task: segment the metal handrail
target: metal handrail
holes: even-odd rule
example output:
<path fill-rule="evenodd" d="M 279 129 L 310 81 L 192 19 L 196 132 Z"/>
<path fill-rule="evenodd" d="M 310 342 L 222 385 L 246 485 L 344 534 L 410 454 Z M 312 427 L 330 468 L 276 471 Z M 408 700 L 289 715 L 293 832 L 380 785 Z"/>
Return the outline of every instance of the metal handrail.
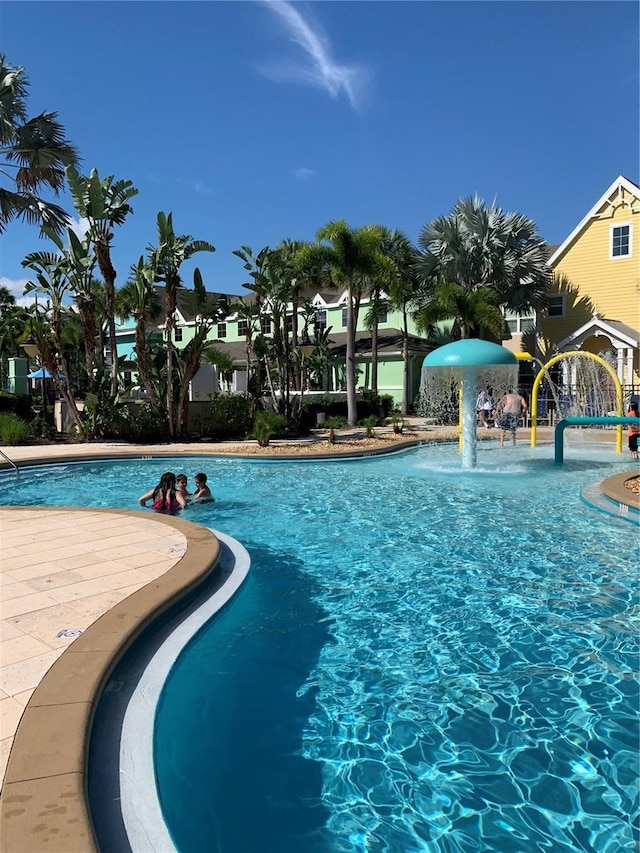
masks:
<path fill-rule="evenodd" d="M 15 470 L 17 476 L 19 474 L 19 470 L 17 465 L 6 455 L 2 449 L 0 449 L 0 454 Z"/>

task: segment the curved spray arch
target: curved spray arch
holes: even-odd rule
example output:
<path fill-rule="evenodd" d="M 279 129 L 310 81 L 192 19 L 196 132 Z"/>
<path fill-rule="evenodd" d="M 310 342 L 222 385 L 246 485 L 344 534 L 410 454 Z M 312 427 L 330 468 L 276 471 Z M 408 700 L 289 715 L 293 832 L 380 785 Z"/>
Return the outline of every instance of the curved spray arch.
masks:
<path fill-rule="evenodd" d="M 548 369 L 558 362 L 569 357 L 578 356 L 594 360 L 606 369 L 612 378 L 616 391 L 616 416 L 623 417 L 623 395 L 621 383 L 612 367 L 601 357 L 585 351 L 575 350 L 561 353 L 553 357 L 542 366 L 535 379 L 532 390 L 530 411 L 531 415 L 531 447 L 535 447 L 537 438 L 537 404 L 538 390 L 544 376 Z M 618 453 L 622 452 L 622 425 L 618 424 L 616 428 L 616 449 Z"/>

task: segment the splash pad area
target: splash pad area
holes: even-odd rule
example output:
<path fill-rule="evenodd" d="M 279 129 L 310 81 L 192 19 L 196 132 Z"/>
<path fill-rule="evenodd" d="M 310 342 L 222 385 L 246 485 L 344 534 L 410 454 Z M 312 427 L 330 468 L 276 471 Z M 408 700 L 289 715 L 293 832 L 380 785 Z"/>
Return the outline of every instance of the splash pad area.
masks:
<path fill-rule="evenodd" d="M 466 339 L 445 345 L 428 354 L 424 359 L 420 392 L 421 402 L 421 412 L 443 419 L 451 418 L 454 412 L 453 423 L 457 420 L 458 406 L 460 411 L 462 446 L 462 469 L 475 469 L 477 462 L 477 444 L 476 403 L 479 392 L 484 389 L 496 401 L 509 391 L 517 389 L 518 373 L 518 361 L 514 354 L 497 344 L 476 339 Z"/>

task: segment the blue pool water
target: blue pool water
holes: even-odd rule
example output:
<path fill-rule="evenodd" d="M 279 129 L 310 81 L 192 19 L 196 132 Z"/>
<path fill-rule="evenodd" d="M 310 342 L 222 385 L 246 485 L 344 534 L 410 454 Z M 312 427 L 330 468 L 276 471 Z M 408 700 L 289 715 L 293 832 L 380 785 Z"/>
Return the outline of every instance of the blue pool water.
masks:
<path fill-rule="evenodd" d="M 616 853 L 637 847 L 638 703 L 637 528 L 584 506 L 580 488 L 626 468 L 627 460 L 602 447 L 567 455 L 561 470 L 548 459 L 549 449 L 478 449 L 479 470 L 462 473 L 456 448 L 442 445 L 386 458 L 347 462 L 262 464 L 231 459 L 142 460 L 35 469 L 19 490 L 5 490 L 13 502 L 130 507 L 164 470 L 207 471 L 217 503 L 190 508 L 184 516 L 240 539 L 252 556 L 252 571 L 239 596 L 190 642 L 171 672 L 156 714 L 156 780 L 166 820 L 178 850 L 231 853 L 349 853 L 589 851 Z"/>

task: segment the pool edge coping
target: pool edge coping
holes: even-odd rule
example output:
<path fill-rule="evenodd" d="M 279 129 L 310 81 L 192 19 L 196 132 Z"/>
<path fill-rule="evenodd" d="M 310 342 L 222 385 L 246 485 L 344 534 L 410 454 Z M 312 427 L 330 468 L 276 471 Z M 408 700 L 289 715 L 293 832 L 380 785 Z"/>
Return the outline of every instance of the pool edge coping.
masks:
<path fill-rule="evenodd" d="M 186 552 L 168 571 L 102 614 L 66 649 L 43 676 L 26 706 L 14 737 L 0 794 L 0 832 L 4 849 L 17 853 L 33 853 L 46 840 L 47 849 L 76 853 L 97 853 L 98 849 L 88 804 L 87 781 L 89 743 L 96 706 L 108 678 L 129 647 L 155 619 L 215 571 L 221 555 L 220 542 L 210 529 L 188 520 L 153 513 L 153 520 L 162 522 L 182 533 L 188 542 Z M 95 512 L 151 519 L 149 514 L 137 510 L 95 508 Z M 43 507 L 3 507 L 4 510 L 42 511 Z M 73 678 L 73 695 L 69 698 L 68 687 Z M 66 508 L 70 512 L 87 511 L 83 508 Z"/>
<path fill-rule="evenodd" d="M 621 505 L 625 505 L 632 508 L 640 511 L 640 495 L 637 494 L 626 488 L 626 482 L 640 477 L 640 473 L 636 470 L 623 472 L 610 476 L 600 482 L 600 491 L 607 497 Z"/>

